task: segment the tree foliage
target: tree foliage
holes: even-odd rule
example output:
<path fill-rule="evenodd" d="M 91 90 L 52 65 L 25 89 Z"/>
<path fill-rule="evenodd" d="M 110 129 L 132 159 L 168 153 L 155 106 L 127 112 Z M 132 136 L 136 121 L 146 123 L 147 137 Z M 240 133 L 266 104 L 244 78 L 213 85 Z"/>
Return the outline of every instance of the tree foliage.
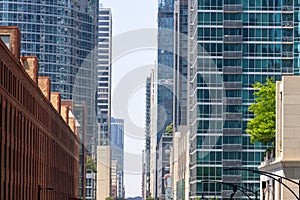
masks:
<path fill-rule="evenodd" d="M 91 171 L 96 172 L 97 168 L 96 170 L 96 166 L 94 160 L 89 156 L 87 156 L 86 159 L 86 169 L 89 170 L 93 170 Z"/>
<path fill-rule="evenodd" d="M 256 91 L 254 94 L 255 98 L 255 102 L 249 108 L 249 112 L 254 113 L 254 118 L 248 122 L 246 132 L 250 135 L 250 139 L 251 143 L 260 142 L 264 144 L 272 142 L 274 145 L 276 130 L 276 126 L 275 122 L 276 118 L 276 86 L 273 78 L 268 78 L 265 84 L 263 84 L 256 82 L 253 86 Z"/>
<path fill-rule="evenodd" d="M 145 200 L 154 200 L 154 198 L 152 197 L 147 197 L 147 199 Z"/>
<path fill-rule="evenodd" d="M 113 200 L 115 199 L 111 197 L 107 197 L 107 198 L 104 199 L 106 200 Z"/>
<path fill-rule="evenodd" d="M 166 132 L 167 135 L 172 135 L 173 133 L 173 123 L 170 123 L 166 128 L 165 132 Z"/>

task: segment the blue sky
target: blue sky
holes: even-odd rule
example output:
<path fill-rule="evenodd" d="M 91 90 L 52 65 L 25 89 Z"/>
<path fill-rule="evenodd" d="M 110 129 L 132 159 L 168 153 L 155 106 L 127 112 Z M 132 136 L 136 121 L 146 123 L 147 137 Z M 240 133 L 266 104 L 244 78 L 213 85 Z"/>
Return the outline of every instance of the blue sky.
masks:
<path fill-rule="evenodd" d="M 145 144 L 144 140 L 145 112 L 145 85 L 146 77 L 149 73 L 155 62 L 156 58 L 156 43 L 152 42 L 151 47 L 144 45 L 148 39 L 154 41 L 156 36 L 155 32 L 157 15 L 157 1 L 153 0 L 102 0 L 103 7 L 107 7 L 112 9 L 113 21 L 113 56 L 114 58 L 112 68 L 112 117 L 123 118 L 125 121 L 125 145 L 124 149 L 125 159 L 125 183 L 126 197 L 141 196 L 141 170 L 142 164 L 141 153 Z M 124 49 L 121 57 L 119 57 L 119 52 Z M 136 47 L 132 44 L 136 42 Z"/>

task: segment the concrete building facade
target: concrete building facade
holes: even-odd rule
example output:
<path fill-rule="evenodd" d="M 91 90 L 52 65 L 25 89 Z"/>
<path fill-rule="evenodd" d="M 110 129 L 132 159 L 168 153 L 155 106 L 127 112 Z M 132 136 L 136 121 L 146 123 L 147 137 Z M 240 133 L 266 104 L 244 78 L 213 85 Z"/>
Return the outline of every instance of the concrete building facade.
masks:
<path fill-rule="evenodd" d="M 165 175 L 169 175 L 170 173 L 170 146 L 172 142 L 172 135 L 163 135 L 160 140 L 160 141 L 157 146 L 157 160 L 156 164 L 157 168 L 157 197 L 155 198 L 161 199 L 165 199 Z"/>
<path fill-rule="evenodd" d="M 0 199 L 36 199 L 39 193 L 42 199 L 65 199 L 78 197 L 79 157 L 79 152 L 80 144 L 78 132 L 76 129 L 76 119 L 69 115 L 69 107 L 62 105 L 59 93 L 50 93 L 51 83 L 49 77 L 38 77 L 38 62 L 36 57 L 32 56 L 20 57 L 20 33 L 17 27 L 1 27 L 0 32 L 0 105 L 1 109 L 0 120 L 1 144 L 0 165 L 1 171 L 0 194 Z M 45 191 L 50 187 L 54 189 L 53 191 Z M 1 41 L 5 39 L 5 43 Z"/>
<path fill-rule="evenodd" d="M 300 111 L 299 113 L 300 105 L 299 101 L 300 93 L 300 77 L 296 76 L 283 76 L 281 81 L 276 82 L 276 136 L 275 145 L 274 154 L 266 153 L 266 158 L 259 167 L 259 170 L 265 171 L 274 174 L 291 179 L 297 183 L 299 182 L 300 170 L 300 152 L 299 148 L 300 140 L 299 132 L 300 128 L 299 122 L 300 118 Z M 260 179 L 261 181 L 261 190 L 260 199 L 280 199 L 285 200 L 297 198 L 284 186 L 271 178 L 261 175 Z M 283 179 L 279 180 L 285 184 L 298 195 L 299 193 L 299 185 Z"/>

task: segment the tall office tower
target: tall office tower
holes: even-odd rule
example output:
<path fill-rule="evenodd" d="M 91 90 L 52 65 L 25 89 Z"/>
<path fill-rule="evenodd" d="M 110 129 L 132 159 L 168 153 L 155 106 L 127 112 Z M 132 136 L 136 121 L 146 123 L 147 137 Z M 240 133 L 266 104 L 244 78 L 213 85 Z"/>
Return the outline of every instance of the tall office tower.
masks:
<path fill-rule="evenodd" d="M 173 63 L 174 31 L 174 0 L 159 0 L 158 9 L 158 47 L 156 71 L 156 78 L 157 84 L 156 89 L 157 93 L 156 100 L 156 105 L 158 106 L 156 112 L 156 137 L 155 144 L 151 144 L 157 146 L 162 136 L 165 132 L 167 126 L 172 123 L 173 119 L 173 78 L 174 76 L 173 67 L 174 61 Z M 157 169 L 155 164 L 156 160 L 155 155 L 153 164 L 154 176 L 154 190 L 152 196 L 157 198 Z"/>
<path fill-rule="evenodd" d="M 149 192 L 150 190 L 149 196 L 153 198 L 156 192 L 156 155 L 157 137 L 156 120 L 157 114 L 156 116 L 157 110 L 157 101 L 156 94 L 157 89 L 156 78 L 154 71 L 155 70 L 151 70 L 149 78 L 150 84 L 150 110 L 149 109 L 150 115 L 150 119 L 149 123 L 150 131 L 150 169 Z M 149 106 L 149 105 L 146 104 L 146 106 Z"/>
<path fill-rule="evenodd" d="M 111 97 L 111 63 L 112 55 L 111 51 L 112 43 L 112 16 L 110 8 L 103 8 L 101 3 L 99 7 L 98 29 L 98 33 L 97 70 L 98 77 L 97 96 L 97 110 L 99 130 L 98 138 L 97 155 L 97 188 L 102 188 L 99 190 L 97 190 L 97 199 L 104 199 L 111 195 L 111 156 L 110 137 L 111 105 L 110 107 Z"/>
<path fill-rule="evenodd" d="M 51 1 L 38 1 L 18 0 L 14 1 L 0 1 L 0 25 L 5 26 L 18 26 L 22 34 L 21 39 L 21 55 L 37 55 L 39 62 L 39 76 L 49 76 L 51 79 L 51 91 L 55 91 L 60 92 L 62 99 L 72 99 L 75 104 L 81 104 L 82 100 L 86 102 L 88 115 L 87 128 L 87 146 L 89 151 L 94 153 L 95 147 L 95 136 L 97 127 L 96 123 L 95 102 L 96 81 L 95 62 L 95 50 L 97 43 L 97 19 L 98 5 L 96 1 L 83 1 L 73 0 L 67 1 L 63 0 Z M 80 124 L 82 119 L 76 116 Z M 79 111 L 74 110 L 75 115 Z"/>
<path fill-rule="evenodd" d="M 174 70 L 173 111 L 173 123 L 174 131 L 171 154 L 170 167 L 171 176 L 173 181 L 173 185 L 174 199 L 189 199 L 189 183 L 189 173 L 189 103 L 189 86 L 190 88 L 189 79 L 188 57 L 191 56 L 188 54 L 189 34 L 189 17 L 188 13 L 189 7 L 189 0 L 176 0 L 174 10 Z"/>
<path fill-rule="evenodd" d="M 144 160 L 143 158 L 144 166 L 143 164 L 144 170 L 144 195 L 145 199 L 150 196 L 151 196 L 150 191 L 150 144 L 151 140 L 150 136 L 151 124 L 151 80 L 149 75 L 146 80 L 146 94 L 145 92 L 146 100 L 146 111 L 145 116 L 146 114 L 145 125 L 145 141 Z"/>
<path fill-rule="evenodd" d="M 250 169 L 256 169 L 262 159 L 265 146 L 258 143 L 251 144 L 245 130 L 249 119 L 254 115 L 248 112 L 248 108 L 254 101 L 252 83 L 257 82 L 265 82 L 267 77 L 275 77 L 276 80 L 281 78 L 282 74 L 287 73 L 299 74 L 298 58 L 297 60 L 299 50 L 297 44 L 298 30 L 298 20 L 299 1 L 287 1 L 261 0 L 257 1 L 231 0 L 217 1 L 193 0 L 191 11 L 191 44 L 189 52 L 191 52 L 191 136 L 191 152 L 190 171 L 191 199 L 203 196 L 207 198 L 230 198 L 233 189 L 215 182 L 201 183 L 201 179 L 216 180 L 220 181 L 238 183 L 253 191 L 259 191 L 259 178 L 256 174 L 237 171 L 227 171 L 223 169 L 235 166 L 246 167 Z M 249 193 L 250 197 L 254 198 L 253 194 Z M 248 199 L 244 196 L 238 198 Z"/>
<path fill-rule="evenodd" d="M 174 0 L 159 0 L 158 11 L 158 43 L 157 66 L 156 72 L 157 76 L 157 105 L 160 107 L 157 111 L 157 143 L 158 143 L 167 126 L 172 123 L 173 113 L 173 54 L 174 40 L 173 36 L 174 24 L 174 19 L 173 15 L 174 9 Z"/>
<path fill-rule="evenodd" d="M 117 161 L 116 166 L 116 172 L 121 180 L 123 181 L 124 174 L 124 120 L 122 119 L 111 118 L 111 153 L 112 161 L 115 160 Z M 125 198 L 124 193 L 124 182 L 122 182 L 118 181 L 116 197 L 119 198 Z"/>
<path fill-rule="evenodd" d="M 110 120 L 111 110 L 110 106 L 111 98 L 111 70 L 112 49 L 111 51 L 112 43 L 112 17 L 110 8 L 101 8 L 101 6 L 99 10 L 98 29 L 98 54 L 97 58 L 98 60 L 97 65 L 98 79 L 97 98 L 98 120 L 100 127 L 100 132 L 98 140 L 98 145 L 103 146 L 110 145 L 110 135 L 109 137 L 110 129 Z"/>

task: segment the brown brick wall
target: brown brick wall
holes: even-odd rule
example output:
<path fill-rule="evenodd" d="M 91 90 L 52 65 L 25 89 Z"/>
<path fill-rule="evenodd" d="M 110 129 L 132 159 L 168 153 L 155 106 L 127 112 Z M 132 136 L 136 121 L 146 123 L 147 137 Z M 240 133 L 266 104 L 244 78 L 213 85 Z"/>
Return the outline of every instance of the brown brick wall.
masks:
<path fill-rule="evenodd" d="M 10 200 L 31 199 L 37 199 L 38 185 L 45 187 L 51 186 L 56 189 L 53 191 L 41 190 L 41 199 L 54 200 L 66 200 L 70 197 L 76 197 L 78 190 L 79 141 L 79 140 L 52 105 L 37 86 L 26 73 L 24 69 L 21 65 L 7 49 L 4 44 L 0 40 L 0 105 L 1 109 L 0 118 L 0 143 L 1 147 L 0 154 L 0 168 L 1 172 L 0 193 L 0 199 Z"/>

